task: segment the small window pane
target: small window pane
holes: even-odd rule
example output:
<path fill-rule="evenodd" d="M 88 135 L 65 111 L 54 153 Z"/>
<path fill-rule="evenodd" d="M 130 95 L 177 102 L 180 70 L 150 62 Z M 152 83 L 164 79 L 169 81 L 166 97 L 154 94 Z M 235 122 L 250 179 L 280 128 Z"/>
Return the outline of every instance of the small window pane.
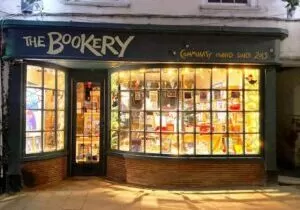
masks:
<path fill-rule="evenodd" d="M 164 132 L 177 132 L 177 112 L 162 112 L 161 127 L 161 131 Z"/>
<path fill-rule="evenodd" d="M 199 89 L 210 89 L 211 87 L 211 69 L 201 68 L 200 68 L 196 70 L 196 88 Z"/>
<path fill-rule="evenodd" d="M 27 110 L 26 111 L 26 131 L 40 131 L 41 129 L 41 111 Z"/>
<path fill-rule="evenodd" d="M 230 112 L 229 115 L 229 132 L 232 133 L 242 133 L 243 131 L 243 113 L 241 112 Z"/>
<path fill-rule="evenodd" d="M 127 112 L 121 112 L 120 115 L 120 129 L 123 130 L 129 130 L 129 113 Z"/>
<path fill-rule="evenodd" d="M 227 116 L 226 112 L 214 112 L 212 113 L 213 119 L 213 132 L 216 133 L 226 133 L 227 129 Z"/>
<path fill-rule="evenodd" d="M 186 111 L 190 111 L 194 110 L 194 91 L 190 90 L 192 91 L 180 91 L 180 94 L 179 109 L 182 110 Z"/>
<path fill-rule="evenodd" d="M 111 149 L 114 150 L 118 149 L 118 138 L 119 134 L 118 136 L 118 131 L 113 131 L 113 130 L 111 131 L 110 144 L 111 142 L 110 146 L 111 144 Z"/>
<path fill-rule="evenodd" d="M 41 89 L 33 88 L 26 88 L 26 109 L 41 109 L 42 105 L 42 91 Z"/>
<path fill-rule="evenodd" d="M 183 89 L 194 89 L 195 83 L 195 69 L 191 68 L 183 68 L 185 69 L 180 69 L 179 79 L 180 83 L 180 88 Z"/>
<path fill-rule="evenodd" d="M 244 74 L 245 78 L 245 89 L 254 89 L 258 90 L 259 88 L 260 81 L 259 74 L 259 70 L 255 69 L 246 69 Z"/>
<path fill-rule="evenodd" d="M 242 89 L 243 87 L 243 73 L 242 69 L 229 69 L 228 72 L 228 80 L 229 84 L 228 85 L 228 89 Z"/>
<path fill-rule="evenodd" d="M 260 141 L 259 134 L 246 134 L 245 137 L 245 153 L 247 154 L 251 154 L 256 155 L 260 154 Z"/>
<path fill-rule="evenodd" d="M 56 146 L 55 133 L 53 132 L 44 132 L 43 135 L 43 151 L 45 152 L 54 151 L 56 150 Z"/>
<path fill-rule="evenodd" d="M 231 111 L 239 111 L 243 110 L 243 106 L 242 102 L 243 100 L 242 91 L 229 91 L 228 94 L 228 110 Z"/>
<path fill-rule="evenodd" d="M 160 69 L 153 69 L 145 72 L 146 84 L 146 88 L 149 89 L 159 89 L 160 87 Z"/>
<path fill-rule="evenodd" d="M 144 152 L 144 133 L 142 132 L 131 132 L 131 151 L 134 152 Z"/>
<path fill-rule="evenodd" d="M 132 111 L 131 114 L 131 130 L 139 131 L 143 131 L 144 129 L 144 112 L 140 112 Z"/>
<path fill-rule="evenodd" d="M 196 133 L 206 134 L 212 132 L 211 121 L 211 113 L 209 112 L 200 112 L 196 113 Z"/>
<path fill-rule="evenodd" d="M 245 110 L 248 111 L 258 111 L 259 109 L 259 92 L 257 91 L 245 91 Z"/>
<path fill-rule="evenodd" d="M 123 151 L 129 151 L 129 131 L 120 131 L 119 136 L 120 150 Z"/>
<path fill-rule="evenodd" d="M 57 91 L 57 109 L 60 110 L 64 110 L 65 108 L 65 95 L 63 91 Z"/>
<path fill-rule="evenodd" d="M 111 76 L 111 84 L 110 88 L 111 92 L 115 93 L 116 92 L 118 91 L 119 79 L 119 73 L 115 72 L 116 73 L 112 73 Z"/>
<path fill-rule="evenodd" d="M 162 69 L 161 76 L 161 87 L 164 88 L 173 89 L 177 89 L 178 85 L 178 69 L 172 68 L 164 68 L 166 69 Z"/>
<path fill-rule="evenodd" d="M 146 153 L 160 153 L 160 138 L 159 134 L 153 133 L 146 133 Z"/>
<path fill-rule="evenodd" d="M 130 93 L 129 91 L 122 91 L 120 95 L 121 99 L 120 110 L 124 111 L 129 110 Z"/>
<path fill-rule="evenodd" d="M 131 94 L 131 99 L 130 101 L 131 105 L 131 109 L 134 110 L 144 110 L 144 92 L 142 91 L 132 91 Z"/>
<path fill-rule="evenodd" d="M 212 84 L 212 88 L 215 89 L 225 89 L 227 85 L 227 69 L 223 69 L 215 68 L 212 70 L 212 77 L 213 79 Z"/>
<path fill-rule="evenodd" d="M 44 109 L 55 109 L 55 90 L 44 90 Z"/>
<path fill-rule="evenodd" d="M 259 113 L 257 112 L 252 112 L 248 113 L 245 113 L 245 129 L 246 133 L 258 133 L 259 131 L 259 121 L 260 123 Z"/>
<path fill-rule="evenodd" d="M 160 98 L 159 91 L 154 90 L 152 91 L 146 91 L 146 109 L 149 110 L 160 110 Z"/>
<path fill-rule="evenodd" d="M 162 134 L 162 153 L 164 154 L 168 154 L 177 155 L 178 153 L 178 142 L 177 140 L 178 136 L 179 135 L 171 133 L 173 134 Z"/>
<path fill-rule="evenodd" d="M 42 68 L 37 66 L 35 66 L 27 65 L 27 73 L 26 84 L 27 86 L 36 87 L 41 87 L 42 85 Z"/>
<path fill-rule="evenodd" d="M 180 113 L 179 126 L 179 131 L 182 132 L 194 132 L 195 122 L 195 117 L 194 112 L 182 112 Z"/>
<path fill-rule="evenodd" d="M 196 134 L 196 154 L 199 155 L 207 155 L 211 154 L 211 136 L 209 135 Z"/>
<path fill-rule="evenodd" d="M 41 132 L 26 132 L 26 154 L 29 154 L 38 153 L 42 151 L 41 134 Z"/>
<path fill-rule="evenodd" d="M 196 91 L 195 100 L 196 106 L 196 110 L 204 110 L 202 111 L 206 110 L 210 110 L 210 97 L 211 93 L 208 91 Z"/>
<path fill-rule="evenodd" d="M 57 150 L 60 150 L 64 149 L 64 141 L 65 135 L 64 137 L 65 133 L 64 131 L 58 131 L 57 134 Z"/>
<path fill-rule="evenodd" d="M 178 92 L 175 90 L 168 90 L 166 91 L 162 91 L 161 102 L 161 109 L 164 110 L 177 110 L 178 104 Z"/>
<path fill-rule="evenodd" d="M 140 70 L 141 71 L 133 71 L 129 72 L 131 73 L 131 89 L 136 90 L 143 89 L 144 87 L 144 71 Z"/>
<path fill-rule="evenodd" d="M 155 131 L 159 131 L 160 129 L 160 113 L 158 112 L 153 112 L 147 111 L 146 114 L 146 123 L 145 127 L 146 131 L 151 131 L 149 132 Z"/>
<path fill-rule="evenodd" d="M 119 127 L 118 112 L 111 112 L 111 122 L 110 120 L 111 126 L 111 130 L 118 130 L 119 128 Z"/>
<path fill-rule="evenodd" d="M 212 103 L 212 109 L 216 111 L 223 111 L 227 110 L 227 96 L 226 91 L 215 90 L 217 91 L 212 91 L 213 96 Z"/>
<path fill-rule="evenodd" d="M 63 111 L 58 111 L 57 114 L 57 130 L 64 130 L 65 124 L 64 122 L 65 118 L 65 112 Z"/>
<path fill-rule="evenodd" d="M 44 71 L 44 87 L 47 88 L 55 89 L 55 69 L 45 68 Z"/>
<path fill-rule="evenodd" d="M 186 154 L 190 155 L 194 154 L 194 134 L 183 134 L 179 136 L 180 150 L 180 154 Z"/>
<path fill-rule="evenodd" d="M 53 111 L 44 111 L 44 130 L 50 131 L 51 129 L 51 131 L 55 129 L 55 112 Z"/>
<path fill-rule="evenodd" d="M 229 154 L 236 155 L 242 155 L 244 153 L 243 148 L 243 134 L 230 134 L 229 137 Z"/>
<path fill-rule="evenodd" d="M 119 81 L 120 89 L 123 90 L 127 90 L 129 89 L 130 77 L 130 72 L 128 71 L 129 72 L 123 71 L 125 72 L 120 72 L 119 75 Z"/>
<path fill-rule="evenodd" d="M 213 146 L 212 144 L 213 150 L 213 154 L 218 155 L 223 155 L 227 154 L 227 139 L 225 135 L 221 134 L 217 134 L 212 136 Z"/>
<path fill-rule="evenodd" d="M 61 71 L 57 71 L 57 88 L 60 90 L 65 90 L 65 73 Z"/>

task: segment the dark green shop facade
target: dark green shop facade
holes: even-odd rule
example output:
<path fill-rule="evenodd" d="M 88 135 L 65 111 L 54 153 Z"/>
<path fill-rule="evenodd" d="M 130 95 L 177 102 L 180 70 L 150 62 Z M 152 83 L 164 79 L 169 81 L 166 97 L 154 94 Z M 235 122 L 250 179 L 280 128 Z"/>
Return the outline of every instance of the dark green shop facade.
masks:
<path fill-rule="evenodd" d="M 243 28 L 221 27 L 100 24 L 56 22 L 32 22 L 11 20 L 4 23 L 4 54 L 2 59 L 9 64 L 8 130 L 6 140 L 10 149 L 8 158 L 7 179 L 9 183 L 21 176 L 25 185 L 34 186 L 47 184 L 59 181 L 69 176 L 104 176 L 112 180 L 146 186 L 167 187 L 185 187 L 251 185 L 261 185 L 265 183 L 269 174 L 276 174 L 276 71 L 280 68 L 279 55 L 279 42 L 287 36 L 287 31 L 274 28 Z"/>

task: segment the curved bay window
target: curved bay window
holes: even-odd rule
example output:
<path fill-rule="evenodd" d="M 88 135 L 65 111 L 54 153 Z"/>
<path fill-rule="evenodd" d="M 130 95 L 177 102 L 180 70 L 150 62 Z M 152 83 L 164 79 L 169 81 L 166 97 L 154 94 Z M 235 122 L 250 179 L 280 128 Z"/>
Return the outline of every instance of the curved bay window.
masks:
<path fill-rule="evenodd" d="M 240 155 L 259 155 L 261 150 L 260 131 L 260 69 L 248 68 L 158 68 L 115 72 L 111 74 L 111 114 L 110 135 L 111 149 L 139 153 L 170 155 L 227 155 L 231 156 Z"/>
<path fill-rule="evenodd" d="M 65 72 L 56 69 L 37 66 L 27 65 L 26 74 L 26 80 L 25 99 L 26 103 L 25 110 L 25 135 L 26 139 L 25 144 L 25 153 L 29 154 L 58 151 L 64 149 L 65 141 L 65 121 L 64 123 L 65 115 Z"/>

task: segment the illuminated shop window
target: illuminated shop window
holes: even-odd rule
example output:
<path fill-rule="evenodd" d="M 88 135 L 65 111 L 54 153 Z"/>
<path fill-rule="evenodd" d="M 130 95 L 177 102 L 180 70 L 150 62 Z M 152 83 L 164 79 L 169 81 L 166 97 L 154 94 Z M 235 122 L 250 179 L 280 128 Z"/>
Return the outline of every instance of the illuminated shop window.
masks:
<path fill-rule="evenodd" d="M 25 137 L 26 141 L 25 142 L 26 154 L 49 152 L 63 150 L 65 143 L 65 73 L 59 70 L 50 68 L 45 68 L 38 66 L 27 65 L 26 74 L 26 90 L 25 99 L 26 103 L 25 112 L 25 131 L 26 129 Z"/>
<path fill-rule="evenodd" d="M 171 155 L 213 155 L 218 156 L 259 155 L 261 150 L 260 127 L 260 74 L 258 69 L 242 68 L 158 68 L 116 72 L 111 74 L 111 93 L 110 135 L 111 149 L 115 150 L 139 153 Z"/>

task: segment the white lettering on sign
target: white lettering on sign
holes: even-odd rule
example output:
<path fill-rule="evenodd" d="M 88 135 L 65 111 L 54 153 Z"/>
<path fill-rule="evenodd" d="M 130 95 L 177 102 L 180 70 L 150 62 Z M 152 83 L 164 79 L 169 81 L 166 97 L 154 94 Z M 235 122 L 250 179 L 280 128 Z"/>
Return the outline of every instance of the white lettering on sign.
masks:
<path fill-rule="evenodd" d="M 59 32 L 50 32 L 47 34 L 49 42 L 47 54 L 52 55 L 56 55 L 62 53 L 67 45 L 68 45 L 75 49 L 80 50 L 81 54 L 85 54 L 88 51 L 97 56 L 101 57 L 109 53 L 119 57 L 124 57 L 125 52 L 127 48 L 131 42 L 136 36 L 130 36 L 127 38 L 122 40 L 119 36 L 110 36 L 104 35 L 101 37 L 97 37 L 93 34 L 88 35 L 84 34 L 76 35 L 78 36 L 73 36 L 67 33 L 63 34 Z M 41 47 L 45 48 L 46 46 L 45 42 L 46 36 L 24 36 L 25 44 L 28 47 L 41 48 Z"/>

